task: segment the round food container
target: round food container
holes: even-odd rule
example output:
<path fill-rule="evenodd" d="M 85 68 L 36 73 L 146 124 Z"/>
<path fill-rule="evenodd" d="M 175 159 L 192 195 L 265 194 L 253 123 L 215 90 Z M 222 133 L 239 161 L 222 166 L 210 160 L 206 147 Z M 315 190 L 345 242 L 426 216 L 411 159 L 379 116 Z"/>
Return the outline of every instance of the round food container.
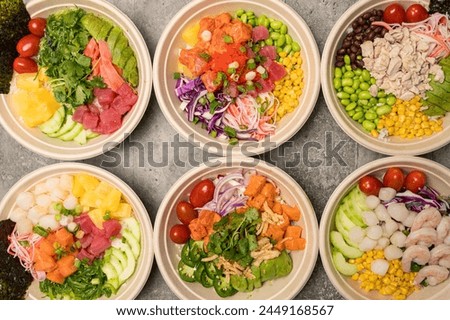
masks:
<path fill-rule="evenodd" d="M 211 166 L 203 165 L 190 171 L 177 181 L 167 193 L 160 206 L 155 224 L 154 240 L 155 244 L 155 254 L 159 269 L 170 289 L 181 299 L 220 299 L 212 287 L 208 288 L 199 283 L 185 282 L 180 277 L 178 268 L 183 245 L 174 244 L 169 235 L 172 226 L 180 223 L 177 217 L 176 206 L 181 201 L 188 201 L 190 194 L 199 181 L 206 179 L 214 179 L 220 176 L 247 170 L 256 170 L 257 174 L 265 176 L 269 182 L 273 182 L 280 191 L 280 195 L 290 207 L 296 205 L 301 213 L 300 220 L 294 223 L 303 229 L 301 236 L 307 242 L 304 250 L 290 252 L 293 264 L 292 271 L 286 276 L 265 282 L 260 287 L 249 292 L 239 292 L 233 295 L 228 299 L 255 299 L 259 300 L 274 299 L 293 299 L 307 282 L 314 268 L 317 257 L 318 245 L 317 237 L 318 229 L 317 220 L 312 206 L 307 196 L 300 186 L 285 172 L 262 161 L 249 158 L 238 158 L 230 162 L 223 158 L 214 160 Z"/>
<path fill-rule="evenodd" d="M 61 164 L 50 165 L 34 171 L 20 179 L 6 194 L 0 202 L 0 220 L 4 220 L 9 218 L 16 207 L 16 201 L 20 193 L 27 191 L 32 191 L 37 185 L 45 182 L 52 178 L 59 177 L 63 175 L 87 174 L 116 188 L 122 193 L 122 199 L 131 206 L 133 215 L 139 223 L 140 229 L 140 251 L 139 256 L 136 261 L 135 269 L 131 276 L 122 284 L 116 294 L 112 294 L 110 298 L 103 297 L 100 299 L 117 299 L 128 300 L 136 298 L 144 286 L 149 276 L 153 264 L 154 252 L 152 241 L 153 241 L 153 228 L 147 210 L 135 192 L 123 181 L 114 175 L 107 171 L 91 165 L 76 163 L 59 163 Z M 25 299 L 48 299 L 40 290 L 39 283 L 36 279 L 28 289 Z"/>
<path fill-rule="evenodd" d="M 155 65 L 154 69 L 155 91 L 159 104 L 166 118 L 175 130 L 185 139 L 198 144 L 203 148 L 207 148 L 209 152 L 222 156 L 229 154 L 243 154 L 248 156 L 266 152 L 277 147 L 292 137 L 304 125 L 311 113 L 317 100 L 320 87 L 319 72 L 320 58 L 318 48 L 314 38 L 309 28 L 303 19 L 291 8 L 282 1 L 274 0 L 268 0 L 263 2 L 254 0 L 239 1 L 235 0 L 231 1 L 222 0 L 216 1 L 199 0 L 190 2 L 171 19 L 161 37 L 155 53 Z M 297 106 L 294 111 L 285 115 L 276 125 L 276 132 L 259 141 L 234 141 L 235 145 L 231 145 L 223 135 L 217 138 L 210 134 L 200 125 L 189 121 L 185 111 L 180 108 L 181 104 L 175 92 L 177 80 L 174 79 L 174 73 L 178 72 L 180 49 L 186 48 L 186 43 L 182 37 L 184 31 L 205 17 L 218 15 L 225 12 L 233 13 L 240 9 L 251 11 L 257 16 L 263 15 L 281 21 L 288 27 L 288 31 L 294 41 L 299 44 L 304 77 L 303 81 L 304 87 Z"/>
<path fill-rule="evenodd" d="M 332 249 L 330 232 L 337 231 L 336 222 L 338 209 L 341 202 L 358 183 L 361 178 L 367 175 L 371 175 L 379 179 L 383 180 L 383 176 L 388 168 L 396 167 L 402 169 L 405 174 L 414 170 L 419 170 L 425 173 L 427 181 L 426 185 L 432 188 L 444 197 L 450 195 L 450 170 L 447 168 L 433 161 L 423 158 L 408 156 L 395 156 L 377 160 L 369 163 L 356 170 L 351 174 L 338 186 L 329 199 L 323 213 L 320 224 L 320 254 L 323 265 L 328 276 L 334 286 L 341 295 L 347 299 L 393 299 L 393 295 L 383 295 L 375 290 L 367 291 L 360 288 L 360 282 L 352 279 L 351 276 L 345 276 L 338 271 L 334 264 L 332 256 Z M 415 291 L 406 298 L 416 300 L 431 299 L 449 299 L 450 278 L 435 286 L 428 286 Z"/>
<path fill-rule="evenodd" d="M 43 156 L 55 159 L 67 161 L 80 160 L 94 157 L 107 151 L 123 141 L 136 127 L 144 114 L 150 99 L 152 84 L 152 65 L 150 55 L 146 44 L 138 29 L 128 17 L 108 1 L 102 0 L 95 1 L 91 0 L 61 1 L 55 0 L 31 0 L 26 7 L 31 17 L 46 17 L 55 12 L 67 8 L 73 8 L 78 7 L 110 20 L 122 29 L 131 47 L 135 53 L 139 75 L 139 84 L 137 88 L 138 100 L 131 110 L 124 116 L 122 126 L 112 134 L 102 135 L 89 140 L 83 145 L 73 141 L 63 141 L 56 138 L 51 138 L 36 127 L 30 128 L 24 124 L 12 106 L 12 94 L 0 95 L 0 122 L 5 130 L 22 145 L 28 149 Z"/>
<path fill-rule="evenodd" d="M 333 117 L 342 129 L 355 141 L 368 149 L 381 153 L 389 155 L 416 155 L 428 153 L 438 149 L 450 142 L 450 117 L 448 114 L 443 118 L 442 131 L 434 133 L 430 136 L 426 136 L 411 138 L 403 138 L 400 136 L 390 136 L 387 138 L 376 137 L 372 136 L 370 132 L 366 131 L 361 124 L 351 118 L 338 98 L 333 82 L 336 58 L 336 53 L 341 46 L 345 37 L 348 32 L 353 31 L 351 26 L 357 17 L 366 12 L 376 9 L 384 10 L 389 5 L 393 3 L 400 3 L 406 10 L 411 4 L 420 3 L 427 6 L 430 1 L 418 1 L 402 0 L 398 1 L 386 0 L 361 0 L 352 5 L 341 17 L 336 23 L 329 35 L 325 45 L 322 57 L 321 70 L 321 74 L 322 88 L 327 105 Z"/>

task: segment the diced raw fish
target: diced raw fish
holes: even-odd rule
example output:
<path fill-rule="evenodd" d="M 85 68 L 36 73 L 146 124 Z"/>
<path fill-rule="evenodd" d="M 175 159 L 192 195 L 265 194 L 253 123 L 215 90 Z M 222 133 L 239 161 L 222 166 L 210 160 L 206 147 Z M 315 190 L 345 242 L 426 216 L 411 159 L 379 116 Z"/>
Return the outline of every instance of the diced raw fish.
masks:
<path fill-rule="evenodd" d="M 86 112 L 84 115 L 82 124 L 85 129 L 91 129 L 91 130 L 96 128 L 99 122 L 99 117 L 98 115 L 91 112 Z"/>
<path fill-rule="evenodd" d="M 262 48 L 261 48 L 259 52 L 260 55 L 266 57 L 266 58 L 271 60 L 275 60 L 277 57 L 276 47 L 274 46 L 266 46 Z"/>
<path fill-rule="evenodd" d="M 89 108 L 87 106 L 83 105 L 76 108 L 75 111 L 72 116 L 72 120 L 79 123 L 82 123 L 83 121 L 84 114 L 87 112 L 89 112 Z"/>
<path fill-rule="evenodd" d="M 107 110 L 100 114 L 100 122 L 97 128 L 93 129 L 93 131 L 102 134 L 108 134 L 112 133 L 116 131 L 120 128 L 122 123 L 121 114 L 117 112 L 114 108 L 111 108 Z"/>
<path fill-rule="evenodd" d="M 122 96 L 117 96 L 114 100 L 112 104 L 111 103 L 111 108 L 112 108 L 117 111 L 120 115 L 124 115 L 126 113 L 132 108 L 133 104 L 130 104 L 126 102 L 126 98 Z"/>
<path fill-rule="evenodd" d="M 103 89 L 101 88 L 94 88 L 94 95 L 98 100 L 99 104 L 102 106 L 110 105 L 113 101 L 114 99 L 117 95 L 112 89 L 108 88 Z M 125 82 L 124 85 L 126 84 Z"/>
<path fill-rule="evenodd" d="M 264 26 L 258 26 L 252 29 L 252 40 L 255 42 L 262 40 L 266 40 L 269 36 L 269 32 L 267 28 Z"/>
<path fill-rule="evenodd" d="M 262 87 L 259 91 L 260 92 L 269 92 L 273 90 L 275 86 L 271 79 L 269 79 L 263 80 L 265 79 L 261 79 L 257 81 Z"/>
<path fill-rule="evenodd" d="M 89 247 L 88 251 L 95 256 L 98 256 L 111 246 L 111 241 L 105 237 L 103 236 L 96 236 Z"/>
<path fill-rule="evenodd" d="M 283 78 L 286 74 L 287 73 L 286 70 L 281 64 L 274 62 L 269 67 L 268 74 L 269 72 L 269 78 L 273 81 L 277 81 Z"/>
<path fill-rule="evenodd" d="M 115 219 L 111 219 L 104 222 L 103 221 L 103 226 L 105 233 L 106 237 L 109 238 L 113 236 L 117 236 L 120 232 L 121 228 L 121 224 Z"/>

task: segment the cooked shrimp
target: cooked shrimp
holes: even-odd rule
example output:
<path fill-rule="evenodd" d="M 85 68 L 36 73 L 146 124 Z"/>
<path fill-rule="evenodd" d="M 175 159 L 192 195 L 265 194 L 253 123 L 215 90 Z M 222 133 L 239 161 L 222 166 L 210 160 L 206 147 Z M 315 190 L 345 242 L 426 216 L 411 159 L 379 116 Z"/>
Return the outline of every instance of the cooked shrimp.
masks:
<path fill-rule="evenodd" d="M 448 278 L 449 274 L 449 272 L 447 268 L 440 266 L 434 265 L 430 265 L 432 266 L 426 266 L 421 269 L 416 276 L 414 282 L 416 285 L 420 285 L 426 278 L 428 285 L 434 286 L 444 281 Z"/>
<path fill-rule="evenodd" d="M 431 255 L 429 262 L 430 265 L 435 265 L 439 264 L 439 262 L 443 257 L 450 256 L 450 247 L 449 245 L 441 244 L 437 246 L 430 251 Z"/>
<path fill-rule="evenodd" d="M 420 265 L 424 265 L 429 261 L 430 257 L 430 252 L 426 246 L 420 245 L 413 245 L 406 249 L 403 254 L 401 262 L 402 262 L 402 268 L 404 272 L 410 272 L 411 270 L 411 263 L 414 262 Z"/>
<path fill-rule="evenodd" d="M 439 224 L 436 228 L 437 234 L 437 240 L 439 244 L 444 242 L 449 235 L 450 227 L 450 217 L 447 216 L 442 218 Z"/>
<path fill-rule="evenodd" d="M 439 260 L 439 265 L 446 268 L 450 269 L 450 255 L 448 255 L 444 257 Z"/>
<path fill-rule="evenodd" d="M 408 247 L 418 244 L 422 244 L 428 247 L 436 243 L 437 239 L 437 232 L 435 229 L 427 227 L 428 228 L 422 228 L 418 230 L 411 232 L 408 236 L 405 242 L 405 246 Z"/>
<path fill-rule="evenodd" d="M 417 215 L 411 227 L 411 232 L 416 231 L 422 228 L 435 228 L 438 226 L 440 222 L 442 217 L 440 213 L 436 208 L 432 207 L 423 210 Z"/>

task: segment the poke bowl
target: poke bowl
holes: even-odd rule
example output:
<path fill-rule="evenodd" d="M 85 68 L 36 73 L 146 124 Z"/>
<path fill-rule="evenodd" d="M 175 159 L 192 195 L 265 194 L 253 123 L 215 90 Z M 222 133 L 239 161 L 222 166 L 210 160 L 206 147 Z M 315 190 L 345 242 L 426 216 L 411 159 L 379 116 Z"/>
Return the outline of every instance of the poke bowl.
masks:
<path fill-rule="evenodd" d="M 450 119 L 447 113 L 450 109 L 447 82 L 450 77 L 450 71 L 447 66 L 449 49 L 447 41 L 440 42 L 440 37 L 446 38 L 450 27 L 446 13 L 448 9 L 438 1 L 392 1 L 386 0 L 368 1 L 359 1 L 348 9 L 337 22 L 330 33 L 325 45 L 321 67 L 322 86 L 326 103 L 333 117 L 344 131 L 354 140 L 363 146 L 377 152 L 390 155 L 418 155 L 433 151 L 449 143 L 450 139 Z"/>
<path fill-rule="evenodd" d="M 293 299 L 309 279 L 317 258 L 317 220 L 312 206 L 303 190 L 294 180 L 281 170 L 260 161 L 256 163 L 252 158 L 240 158 L 228 163 L 221 157 L 214 167 L 201 166 L 192 170 L 183 176 L 169 191 L 160 206 L 155 224 L 155 254 L 159 268 L 169 288 L 181 299 L 255 299 L 259 300 L 272 299 Z"/>
<path fill-rule="evenodd" d="M 182 137 L 203 147 L 207 146 L 209 152 L 222 156 L 230 153 L 242 154 L 244 149 L 249 154 L 258 154 L 272 149 L 291 138 L 306 122 L 317 100 L 320 86 L 319 75 L 320 58 L 316 42 L 309 28 L 301 17 L 291 8 L 281 1 L 271 0 L 263 2 L 251 0 L 247 1 L 195 1 L 188 4 L 173 17 L 164 31 L 156 49 L 154 75 L 156 96 L 163 113 L 171 125 Z"/>
<path fill-rule="evenodd" d="M 449 270 L 450 239 L 448 230 L 449 216 L 450 173 L 449 169 L 430 160 L 408 156 L 396 156 L 374 161 L 363 166 L 352 173 L 336 188 L 325 207 L 320 227 L 320 254 L 327 275 L 340 294 L 347 299 L 448 299 L 450 283 L 448 278 Z"/>
<path fill-rule="evenodd" d="M 115 6 L 104 0 L 54 1 L 32 0 L 20 12 L 21 22 L 12 24 L 5 28 L 12 36 L 7 48 L 11 64 L 3 67 L 11 71 L 11 81 L 2 87 L 0 98 L 0 122 L 6 131 L 23 146 L 43 156 L 61 160 L 79 160 L 93 157 L 107 151 L 125 139 L 139 123 L 149 103 L 152 85 L 152 66 L 149 52 L 143 37 L 132 21 Z M 13 0 L 11 7 L 20 6 L 23 1 Z M 4 18 L 17 19 L 16 14 Z"/>
<path fill-rule="evenodd" d="M 75 299 L 79 300 L 106 299 L 135 299 L 140 292 L 148 279 L 153 262 L 152 226 L 146 209 L 134 191 L 120 179 L 106 171 L 90 165 L 73 163 L 63 163 L 44 167 L 25 176 L 10 189 L 0 202 L 1 246 L 0 250 L 2 269 L 0 277 L 2 284 L 1 299 Z"/>

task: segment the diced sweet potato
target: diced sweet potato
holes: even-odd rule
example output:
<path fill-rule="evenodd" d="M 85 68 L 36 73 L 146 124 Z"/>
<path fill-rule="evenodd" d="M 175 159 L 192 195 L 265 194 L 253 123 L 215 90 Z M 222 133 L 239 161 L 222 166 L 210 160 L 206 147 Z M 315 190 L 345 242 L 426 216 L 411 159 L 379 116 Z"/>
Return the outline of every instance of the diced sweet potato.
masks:
<path fill-rule="evenodd" d="M 77 267 L 74 264 L 75 260 L 75 256 L 71 255 L 68 255 L 63 257 L 59 260 L 57 262 L 58 269 L 62 276 L 65 278 L 77 271 Z"/>
<path fill-rule="evenodd" d="M 302 231 L 302 227 L 293 225 L 289 226 L 288 226 L 286 230 L 285 237 L 286 238 L 290 237 L 294 239 L 296 238 L 300 238 L 301 236 Z"/>
<path fill-rule="evenodd" d="M 45 238 L 42 238 L 37 245 L 37 248 L 40 252 L 49 256 L 53 256 L 55 254 L 53 244 Z"/>
<path fill-rule="evenodd" d="M 57 265 L 53 257 L 45 254 L 39 251 L 40 250 L 35 250 L 34 255 L 34 263 L 35 261 L 34 267 L 36 271 L 43 271 L 48 272 L 52 271 L 56 269 Z"/>
<path fill-rule="evenodd" d="M 249 200 L 248 201 L 248 205 L 251 207 L 253 207 L 259 210 L 263 207 L 263 205 L 266 200 L 266 198 L 261 194 L 259 194 Z"/>
<path fill-rule="evenodd" d="M 283 218 L 283 222 L 280 224 L 277 225 L 283 230 L 286 230 L 289 225 L 290 227 L 290 220 L 288 216 L 284 213 L 282 214 Z"/>
<path fill-rule="evenodd" d="M 284 235 L 284 230 L 283 230 L 277 225 L 269 224 L 269 226 L 264 234 L 264 236 L 267 236 L 278 242 L 282 240 Z"/>
<path fill-rule="evenodd" d="M 274 201 L 276 196 L 277 196 L 275 187 L 274 187 L 272 183 L 267 182 L 264 186 L 261 191 L 261 194 L 265 196 L 268 200 Z"/>
<path fill-rule="evenodd" d="M 70 248 L 73 245 L 74 241 L 73 235 L 64 228 L 62 228 L 55 232 L 55 242 L 57 242 L 66 250 Z"/>
<path fill-rule="evenodd" d="M 294 221 L 298 221 L 300 218 L 300 210 L 295 205 L 294 207 L 284 204 L 282 204 L 283 213 L 284 213 L 288 216 L 290 220 Z"/>
<path fill-rule="evenodd" d="M 285 244 L 285 248 L 292 251 L 297 250 L 304 250 L 306 245 L 306 240 L 303 238 L 296 238 L 294 239 L 285 241 L 284 244 Z"/>
<path fill-rule="evenodd" d="M 253 197 L 260 193 L 266 182 L 266 177 L 258 175 L 252 175 L 250 179 L 249 183 L 244 193 L 244 195 L 248 196 Z"/>
<path fill-rule="evenodd" d="M 55 271 L 48 272 L 46 276 L 48 280 L 49 280 L 56 283 L 63 284 L 65 280 L 65 278 L 60 272 L 58 269 L 53 270 Z"/>
<path fill-rule="evenodd" d="M 202 225 L 198 219 L 197 217 L 196 219 L 192 220 L 189 225 L 189 228 L 191 232 L 191 238 L 194 240 L 201 240 L 206 236 L 208 235 L 207 231 L 204 225 Z"/>
<path fill-rule="evenodd" d="M 275 244 L 274 248 L 279 251 L 281 251 L 285 249 L 285 246 L 284 242 L 280 241 L 279 241 Z"/>
<path fill-rule="evenodd" d="M 270 208 L 274 211 L 273 212 L 281 215 L 283 213 L 283 209 L 282 208 L 281 203 L 277 202 L 275 202 L 272 208 Z"/>

